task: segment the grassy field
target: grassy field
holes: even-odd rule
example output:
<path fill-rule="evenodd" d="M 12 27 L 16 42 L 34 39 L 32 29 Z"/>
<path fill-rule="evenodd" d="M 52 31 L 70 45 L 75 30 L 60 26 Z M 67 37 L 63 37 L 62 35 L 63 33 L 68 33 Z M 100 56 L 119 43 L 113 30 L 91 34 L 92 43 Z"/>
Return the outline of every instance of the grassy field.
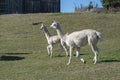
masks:
<path fill-rule="evenodd" d="M 0 80 L 119 80 L 120 78 L 120 13 L 98 13 L 100 14 L 94 13 L 69 13 L 64 14 L 60 13 L 57 13 L 53 14 L 16 14 L 4 15 L 0 15 Z M 98 46 L 100 50 L 98 63 L 95 66 L 92 61 L 94 55 L 89 46 L 84 46 L 86 47 L 81 48 L 81 53 L 84 58 L 87 62 L 86 64 L 81 63 L 74 55 L 71 65 L 67 66 L 66 64 L 68 60 L 69 59 L 65 57 L 65 53 L 64 50 L 61 54 L 61 57 L 58 57 L 59 52 L 60 52 L 58 44 L 57 46 L 56 44 L 53 53 L 53 57 L 52 59 L 48 57 L 46 47 L 47 45 L 45 37 L 42 31 L 39 29 L 40 25 L 32 26 L 31 24 L 34 22 L 44 22 L 47 27 L 48 25 L 48 28 L 51 33 L 52 34 L 56 34 L 56 31 L 49 28 L 50 23 L 51 25 L 52 20 L 56 20 L 60 23 L 62 28 L 65 33 L 70 33 L 77 30 L 87 29 L 88 28 L 97 30 L 104 34 L 104 41 L 98 43 Z"/>

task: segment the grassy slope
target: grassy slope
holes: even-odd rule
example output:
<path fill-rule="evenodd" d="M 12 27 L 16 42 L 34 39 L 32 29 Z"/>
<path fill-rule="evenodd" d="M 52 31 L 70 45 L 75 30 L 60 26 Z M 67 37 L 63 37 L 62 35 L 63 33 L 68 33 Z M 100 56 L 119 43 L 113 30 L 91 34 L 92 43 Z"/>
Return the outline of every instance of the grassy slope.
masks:
<path fill-rule="evenodd" d="M 120 78 L 120 47 L 120 25 L 119 20 L 120 22 L 120 15 L 119 13 L 113 14 L 114 13 L 106 14 L 102 13 L 98 14 L 78 13 L 74 13 L 76 14 L 23 14 L 1 15 L 0 16 L 0 57 L 1 55 L 0 62 L 0 80 L 79 80 L 77 79 L 84 80 L 119 80 Z M 104 35 L 104 40 L 103 42 L 99 42 L 98 45 L 100 49 L 99 59 L 98 64 L 94 65 L 93 64 L 92 62 L 93 54 L 89 46 L 84 47 L 81 49 L 81 53 L 87 62 L 88 63 L 84 64 L 74 57 L 73 56 L 72 64 L 68 66 L 66 66 L 66 64 L 68 60 L 69 59 L 65 57 L 65 53 L 64 51 L 61 55 L 64 57 L 57 57 L 57 56 L 60 51 L 58 45 L 55 45 L 53 56 L 52 60 L 48 57 L 46 49 L 47 43 L 42 31 L 39 30 L 39 25 L 35 26 L 30 25 L 34 22 L 38 22 L 41 21 L 45 23 L 48 27 L 53 19 L 58 20 L 61 25 L 64 32 L 66 32 L 70 33 L 77 30 L 80 30 L 88 28 L 95 29 L 103 33 Z M 48 28 L 52 34 L 56 34 L 56 31 L 49 28 Z"/>

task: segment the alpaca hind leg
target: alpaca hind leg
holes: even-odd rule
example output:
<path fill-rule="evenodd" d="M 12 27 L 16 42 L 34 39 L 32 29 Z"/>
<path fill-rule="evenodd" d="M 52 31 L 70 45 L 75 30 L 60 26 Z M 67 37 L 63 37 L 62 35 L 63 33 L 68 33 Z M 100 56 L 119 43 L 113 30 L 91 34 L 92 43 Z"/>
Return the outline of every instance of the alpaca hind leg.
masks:
<path fill-rule="evenodd" d="M 68 66 L 71 62 L 71 61 L 73 53 L 73 47 L 70 47 L 70 55 L 69 60 L 67 64 Z"/>
<path fill-rule="evenodd" d="M 94 56 L 93 61 L 95 65 L 97 63 L 98 51 L 99 53 L 97 46 L 95 45 L 91 45 L 92 51 L 94 52 Z"/>
<path fill-rule="evenodd" d="M 76 57 L 80 59 L 84 64 L 85 62 L 85 61 L 80 54 L 80 48 L 77 48 L 76 55 Z"/>

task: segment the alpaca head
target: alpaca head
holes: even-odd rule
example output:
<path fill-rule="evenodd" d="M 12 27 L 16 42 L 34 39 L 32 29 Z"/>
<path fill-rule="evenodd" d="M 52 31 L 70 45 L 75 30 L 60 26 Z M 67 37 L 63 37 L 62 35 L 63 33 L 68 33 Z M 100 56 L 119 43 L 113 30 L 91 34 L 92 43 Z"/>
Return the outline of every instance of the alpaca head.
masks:
<path fill-rule="evenodd" d="M 44 23 L 43 25 L 42 23 L 40 28 L 41 30 L 44 29 L 45 25 L 44 27 Z"/>
<path fill-rule="evenodd" d="M 54 29 L 58 29 L 59 27 L 59 23 L 58 23 L 55 21 L 54 20 L 50 26 L 50 27 Z"/>

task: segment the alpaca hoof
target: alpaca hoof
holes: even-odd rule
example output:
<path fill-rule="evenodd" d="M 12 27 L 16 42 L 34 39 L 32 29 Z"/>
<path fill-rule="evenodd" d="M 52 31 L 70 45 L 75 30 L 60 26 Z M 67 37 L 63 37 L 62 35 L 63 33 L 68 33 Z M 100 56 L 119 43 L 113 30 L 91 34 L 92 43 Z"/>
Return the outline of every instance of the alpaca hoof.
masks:
<path fill-rule="evenodd" d="M 48 54 L 49 57 L 51 57 L 51 54 Z"/>
<path fill-rule="evenodd" d="M 66 57 L 69 57 L 69 55 L 66 55 Z"/>
<path fill-rule="evenodd" d="M 96 62 L 92 63 L 95 64 L 96 64 Z"/>
<path fill-rule="evenodd" d="M 93 61 L 93 64 L 96 64 L 96 61 Z"/>
<path fill-rule="evenodd" d="M 94 59 L 93 62 L 93 64 L 96 64 L 97 63 Z"/>
<path fill-rule="evenodd" d="M 67 64 L 68 65 L 70 65 L 69 61 Z"/>
<path fill-rule="evenodd" d="M 69 65 L 71 65 L 67 63 L 67 67 Z"/>
<path fill-rule="evenodd" d="M 53 58 L 53 56 L 50 56 L 50 58 Z"/>
<path fill-rule="evenodd" d="M 59 57 L 61 57 L 60 53 L 58 56 Z"/>
<path fill-rule="evenodd" d="M 86 61 L 84 61 L 84 64 L 86 64 Z"/>

